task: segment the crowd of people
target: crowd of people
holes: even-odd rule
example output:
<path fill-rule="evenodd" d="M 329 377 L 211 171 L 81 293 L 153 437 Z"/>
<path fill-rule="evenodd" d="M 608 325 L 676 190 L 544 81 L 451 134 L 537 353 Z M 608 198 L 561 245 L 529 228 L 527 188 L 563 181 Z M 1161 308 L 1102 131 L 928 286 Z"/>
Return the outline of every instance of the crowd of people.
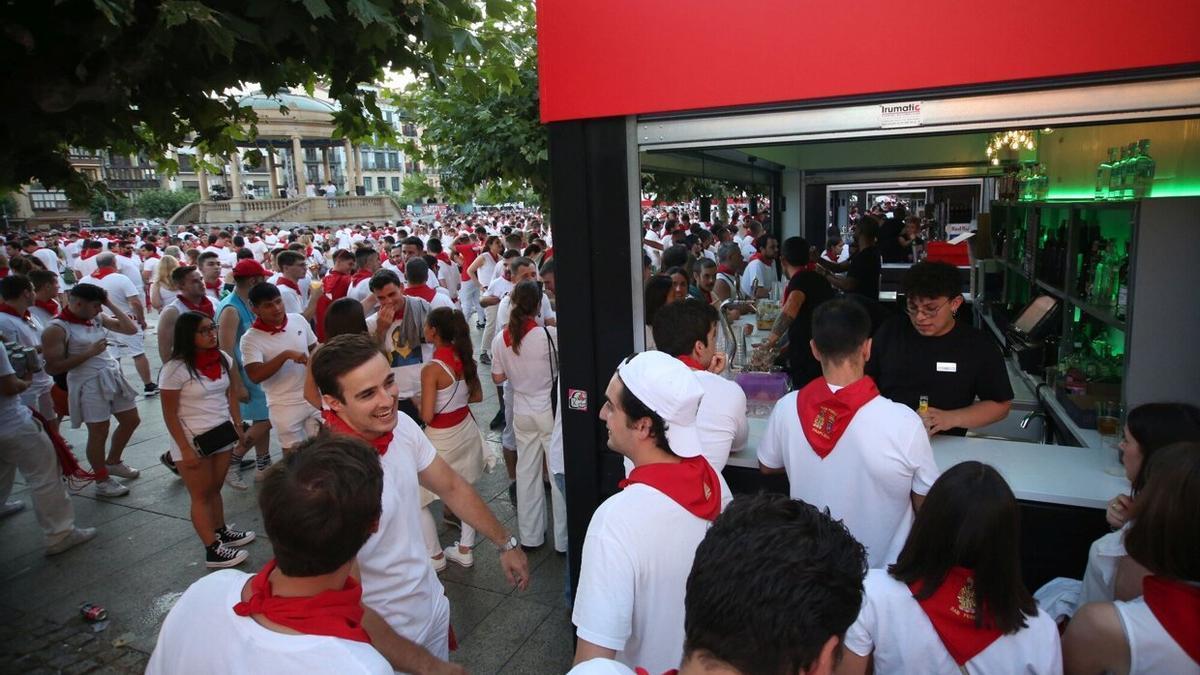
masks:
<path fill-rule="evenodd" d="M 879 306 L 880 220 L 870 213 L 857 220 L 850 254 L 834 236 L 819 248 L 796 236 L 780 241 L 765 214 L 734 211 L 728 225 L 703 223 L 686 210 L 647 213 L 644 234 L 646 350 L 628 357 L 612 373 L 598 418 L 627 472 L 620 491 L 597 508 L 586 531 L 573 611 L 576 673 L 953 672 L 1193 672 L 1200 661 L 1200 553 L 1200 410 L 1181 404 L 1150 404 L 1130 411 L 1123 451 L 1132 493 L 1114 496 L 1107 514 L 1115 532 L 1094 544 L 1083 581 L 1058 580 L 1033 594 L 1020 579 L 1021 539 L 1016 498 L 1002 476 L 987 464 L 967 462 L 939 471 L 929 441 L 935 434 L 961 434 L 1006 416 L 1013 396 L 998 348 L 956 315 L 963 302 L 957 270 L 941 263 L 917 263 L 904 279 L 906 310 L 893 316 Z M 321 672 L 455 672 L 449 603 L 437 575 L 450 563 L 471 568 L 480 538 L 497 546 L 504 575 L 519 589 L 530 583 L 525 551 L 545 545 L 548 490 L 554 550 L 567 551 L 565 463 L 558 400 L 558 308 L 552 238 L 535 213 L 334 227 L 72 233 L 10 243 L 0 282 L 0 334 L 41 351 L 46 367 L 19 373 L 0 356 L 1 496 L 8 497 L 14 467 L 27 476 L 49 555 L 89 540 L 96 531 L 75 526 L 56 455 L 58 418 L 88 427 L 86 456 L 98 496 L 119 498 L 138 475 L 121 453 L 138 423 L 137 396 L 159 396 L 169 444 L 160 460 L 180 476 L 191 498 L 191 518 L 211 569 L 239 566 L 256 534 L 225 521 L 220 492 L 256 485 L 273 560 L 255 574 L 224 569 L 189 587 L 163 624 L 149 672 L 293 668 Z M 781 307 L 763 347 L 789 374 L 795 390 L 776 402 L 756 451 L 762 472 L 787 474 L 791 496 L 734 496 L 720 471 L 748 443 L 747 395 L 727 377 L 731 337 L 768 297 Z M 515 533 L 498 521 L 472 486 L 490 462 L 504 464 L 517 513 Z M 491 454 L 469 406 L 488 395 L 480 369 L 487 365 L 501 410 L 485 425 L 500 432 L 500 457 Z M 149 311 L 157 312 L 158 378 L 153 380 L 143 345 Z M 431 504 L 438 501 L 458 540 L 442 548 Z M 127 357 L 143 381 L 140 393 L 121 371 Z M 24 505 L 3 500 L 5 514 Z"/>

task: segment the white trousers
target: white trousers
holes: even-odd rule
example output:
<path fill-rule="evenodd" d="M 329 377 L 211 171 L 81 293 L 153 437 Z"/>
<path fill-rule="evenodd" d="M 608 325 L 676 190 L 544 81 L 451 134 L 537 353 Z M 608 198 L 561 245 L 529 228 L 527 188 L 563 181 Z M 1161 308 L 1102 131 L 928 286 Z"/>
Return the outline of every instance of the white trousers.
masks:
<path fill-rule="evenodd" d="M 20 470 L 26 482 L 30 486 L 36 519 L 44 534 L 46 546 L 56 544 L 70 534 L 74 525 L 74 511 L 62 479 L 62 474 L 53 445 L 38 421 L 31 419 L 22 424 L 0 430 L 0 504 L 5 503 L 11 494 L 16 470 Z"/>
<path fill-rule="evenodd" d="M 545 540 L 545 489 L 543 483 L 543 470 L 553 428 L 553 413 L 549 410 L 530 415 L 514 415 L 513 423 L 517 445 L 516 483 L 518 527 L 522 546 L 539 547 Z"/>
<path fill-rule="evenodd" d="M 479 303 L 480 297 L 480 289 L 478 284 L 474 279 L 469 279 L 461 284 L 459 291 L 459 298 L 460 306 L 465 318 L 470 326 L 472 314 L 477 314 L 476 322 L 482 322 L 486 319 L 486 315 Z"/>
<path fill-rule="evenodd" d="M 551 500 L 554 531 L 554 546 L 557 553 L 566 553 L 568 549 L 567 507 L 564 490 L 565 484 L 565 474 L 553 474 L 551 482 Z"/>
<path fill-rule="evenodd" d="M 496 322 L 497 320 L 498 304 L 485 307 L 486 325 L 481 340 L 481 353 L 488 353 L 497 330 Z"/>

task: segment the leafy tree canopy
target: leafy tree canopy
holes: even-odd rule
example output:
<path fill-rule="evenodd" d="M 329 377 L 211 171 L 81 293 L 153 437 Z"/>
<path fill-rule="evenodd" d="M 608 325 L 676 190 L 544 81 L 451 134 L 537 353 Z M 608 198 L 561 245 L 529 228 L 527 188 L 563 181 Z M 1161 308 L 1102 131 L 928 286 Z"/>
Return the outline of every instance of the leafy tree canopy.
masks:
<path fill-rule="evenodd" d="M 194 190 L 184 190 L 174 191 L 158 189 L 142 190 L 137 195 L 135 205 L 136 209 L 140 216 L 147 218 L 157 218 L 168 219 L 183 207 L 199 200 L 199 193 Z"/>
<path fill-rule="evenodd" d="M 436 189 L 429 183 L 423 174 L 415 173 L 404 175 L 401 185 L 400 199 L 406 204 L 425 204 L 428 199 L 435 198 L 437 193 Z"/>
<path fill-rule="evenodd" d="M 410 142 L 406 151 L 439 168 L 443 190 L 452 193 L 470 191 L 492 182 L 527 185 L 540 197 L 541 204 L 549 204 L 548 134 L 539 119 L 538 103 L 536 38 L 533 2 L 515 7 L 509 16 L 488 16 L 476 33 L 488 48 L 475 52 L 461 51 L 450 55 L 441 72 L 423 77 L 395 96 L 396 105 L 404 109 L 423 131 L 419 144 Z"/>
<path fill-rule="evenodd" d="M 256 132 L 254 111 L 239 107 L 235 97 L 222 93 L 255 82 L 265 91 L 304 86 L 310 93 L 318 80 L 326 81 L 342 110 L 334 116 L 338 135 L 355 139 L 392 133 L 380 114 L 373 92 L 359 90 L 359 84 L 379 82 L 386 70 L 419 72 L 437 82 L 455 73 L 455 63 L 507 48 L 496 30 L 475 30 L 497 22 L 514 9 L 509 0 L 368 0 L 154 0 L 63 0 L 56 2 L 8 2 L 0 7 L 5 40 L 0 41 L 0 61 L 5 64 L 9 92 L 0 119 L 0 194 L 35 179 L 47 186 L 64 188 L 76 198 L 87 199 L 88 184 L 68 163 L 68 147 L 107 148 L 126 154 L 143 152 L 168 172 L 174 167 L 164 151 L 192 140 L 207 154 L 225 155 Z M 494 63 L 490 71 L 497 75 L 503 68 Z"/>

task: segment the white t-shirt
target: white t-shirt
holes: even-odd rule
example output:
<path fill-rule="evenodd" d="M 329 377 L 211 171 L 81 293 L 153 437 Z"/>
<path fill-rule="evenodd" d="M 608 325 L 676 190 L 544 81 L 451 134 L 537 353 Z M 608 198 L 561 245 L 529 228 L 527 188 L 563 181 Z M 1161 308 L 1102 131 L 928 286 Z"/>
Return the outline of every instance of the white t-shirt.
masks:
<path fill-rule="evenodd" d="M 162 259 L 158 257 L 149 257 L 141 261 L 141 267 L 152 282 L 154 278 L 156 270 Z"/>
<path fill-rule="evenodd" d="M 240 343 L 244 364 L 265 363 L 284 351 L 292 350 L 307 354 L 317 341 L 316 337 L 308 323 L 300 314 L 288 314 L 285 330 L 279 333 L 271 334 L 253 327 L 249 328 L 243 336 Z M 288 359 L 274 374 L 259 383 L 264 391 L 269 406 L 280 405 L 296 405 L 306 402 L 303 393 L 306 376 L 306 366 Z"/>
<path fill-rule="evenodd" d="M 693 371 L 705 391 L 696 416 L 696 427 L 700 438 L 703 454 L 718 474 L 723 470 L 731 453 L 740 451 L 745 448 L 749 434 L 746 411 L 747 401 L 744 391 L 734 382 L 707 371 Z"/>
<path fill-rule="evenodd" d="M 635 671 L 620 662 L 603 658 L 594 658 L 583 662 L 573 667 L 568 673 L 568 675 L 635 675 Z"/>
<path fill-rule="evenodd" d="M 23 347 L 41 348 L 41 335 L 45 325 L 34 318 L 32 308 L 30 314 L 30 319 L 26 320 L 6 313 L 0 313 L 0 335 L 5 341 L 16 342 Z M 39 353 L 37 357 L 42 367 L 34 373 L 28 389 L 19 396 L 26 404 L 36 407 L 36 401 L 41 395 L 50 390 L 53 385 L 53 378 L 45 372 L 44 363 Z"/>
<path fill-rule="evenodd" d="M 56 253 L 50 249 L 43 247 L 34 251 L 33 256 L 42 262 L 48 271 L 53 272 L 58 275 L 61 283 L 61 273 L 63 270 L 63 263 Z"/>
<path fill-rule="evenodd" d="M 485 296 L 492 296 L 501 299 L 508 295 L 515 286 L 510 280 L 502 276 L 497 276 L 490 280 L 486 290 Z"/>
<path fill-rule="evenodd" d="M 448 291 L 442 287 L 438 287 L 435 293 L 432 301 L 430 301 L 431 309 L 436 309 L 441 307 L 454 308 L 454 304 Z"/>
<path fill-rule="evenodd" d="M 479 255 L 485 260 L 476 272 L 481 288 L 486 288 L 493 278 L 497 266 L 504 258 L 493 259 L 490 252 L 485 251 Z"/>
<path fill-rule="evenodd" d="M 345 296 L 361 302 L 371 293 L 369 286 L 371 278 L 369 277 L 352 284 Z"/>
<path fill-rule="evenodd" d="M 1158 674 L 1197 673 L 1197 664 L 1166 630 L 1145 601 L 1144 597 L 1140 596 L 1130 601 L 1115 601 L 1114 605 L 1129 644 L 1130 654 L 1130 673 L 1134 675 L 1143 674 Z"/>
<path fill-rule="evenodd" d="M 758 287 L 770 290 L 779 279 L 773 266 L 768 266 L 763 260 L 752 260 L 747 265 L 741 277 L 741 292 L 748 297 L 753 297 L 752 288 L 756 279 Z"/>
<path fill-rule="evenodd" d="M 906 585 L 881 569 L 871 569 L 864 580 L 864 599 L 858 616 L 845 635 L 845 646 L 860 657 L 874 653 L 875 670 L 879 673 L 960 673 L 959 668 L 941 641 L 932 624 Z M 1026 675 L 1060 675 L 1063 671 L 1060 641 L 1057 626 L 1050 616 L 1039 609 L 1036 616 L 1026 618 L 1027 627 L 1014 634 L 1001 636 L 964 665 L 966 672 L 975 675 L 994 673 L 1022 673 Z"/>
<path fill-rule="evenodd" d="M 383 346 L 394 374 L 399 397 L 404 400 L 418 397 L 421 392 L 420 374 L 423 366 L 431 361 L 434 348 L 431 344 L 423 342 L 406 353 L 400 352 L 399 335 L 403 319 L 397 319 L 388 330 L 388 337 Z M 375 337 L 379 314 L 375 313 L 365 319 L 369 334 Z M 428 305 L 422 298 L 412 298 Z M 425 313 L 431 310 L 431 305 Z"/>
<path fill-rule="evenodd" d="M 231 382 L 226 369 L 222 368 L 218 380 L 212 380 L 198 373 L 194 376 L 182 360 L 172 359 L 162 366 L 157 384 L 162 391 L 180 391 L 178 417 L 188 438 L 202 434 L 232 419 L 227 394 Z M 222 352 L 226 365 L 235 366 L 231 356 Z M 167 434 L 172 449 L 178 451 L 177 443 L 171 434 Z"/>
<path fill-rule="evenodd" d="M 491 373 L 507 376 L 509 385 L 513 392 L 513 414 L 518 415 L 531 415 L 551 409 L 551 389 L 554 375 L 551 370 L 550 341 L 557 345 L 557 334 L 554 326 L 536 328 L 528 332 L 521 341 L 519 354 L 514 353 L 513 349 L 504 342 L 508 331 L 498 330 L 490 347 L 493 360 Z M 547 332 L 552 337 L 548 341 Z"/>
<path fill-rule="evenodd" d="M 11 430 L 23 425 L 31 419 L 31 411 L 21 399 L 21 395 L 7 395 L 0 392 L 0 435 L 3 435 L 3 430 Z M 10 375 L 14 375 L 15 371 L 11 364 L 5 349 L 0 348 L 0 378 Z"/>
<path fill-rule="evenodd" d="M 304 304 L 299 293 L 290 287 L 282 285 L 278 285 L 281 297 L 286 313 L 293 314 L 302 315 L 304 308 Z"/>
<path fill-rule="evenodd" d="M 449 626 L 449 605 L 444 589 L 431 565 L 421 532 L 420 515 L 421 509 L 418 473 L 428 468 L 437 456 L 436 451 L 419 427 L 407 415 L 399 414 L 392 442 L 381 458 L 384 475 L 381 515 L 377 531 L 370 536 L 357 555 L 363 589 L 362 602 L 380 614 L 399 635 L 424 646 L 444 644 Z"/>
<path fill-rule="evenodd" d="M 206 673 L 316 673 L 334 675 L 353 673 L 390 675 L 393 671 L 386 659 L 367 643 L 327 636 L 283 634 L 263 627 L 252 618 L 237 615 L 232 609 L 241 599 L 243 587 L 253 575 L 235 570 L 221 570 L 207 575 L 194 582 L 181 596 L 165 619 L 146 670 L 147 675 L 200 675 Z"/>
<path fill-rule="evenodd" d="M 503 296 L 497 307 L 496 331 L 498 331 L 507 325 L 511 311 L 511 292 Z M 543 293 L 541 300 L 541 304 L 537 320 L 539 324 L 544 324 L 547 319 L 556 319 L 556 314 L 552 308 L 548 296 Z"/>
<path fill-rule="evenodd" d="M 137 287 L 123 274 L 118 272 L 106 274 L 102 280 L 90 275 L 81 279 L 79 283 L 88 283 L 104 288 L 113 304 L 133 320 L 137 321 L 132 312 L 131 299 L 140 299 L 140 293 Z M 111 314 L 110 310 L 104 308 L 105 313 Z"/>
<path fill-rule="evenodd" d="M 908 535 L 914 515 L 910 493 L 925 495 L 939 474 L 924 426 L 916 412 L 881 395 L 871 400 L 858 411 L 829 455 L 822 459 L 812 449 L 803 432 L 797 411 L 798 392 L 792 392 L 777 401 L 758 449 L 759 463 L 770 468 L 785 468 L 789 480 L 791 496 L 822 508 L 828 507 L 833 517 L 843 521 L 853 536 L 867 548 L 869 568 L 879 568 L 895 561 Z"/>
<path fill-rule="evenodd" d="M 130 280 L 138 291 L 139 295 L 143 292 L 145 284 L 142 275 L 142 263 L 131 258 L 120 255 L 116 255 L 117 268 L 119 272 Z"/>
<path fill-rule="evenodd" d="M 604 648 L 618 650 L 615 659 L 631 667 L 642 667 L 654 674 L 678 667 L 683 651 L 685 587 L 696 549 L 711 523 L 694 515 L 661 492 L 644 484 L 633 484 L 604 501 L 593 515 L 584 540 L 579 584 L 572 619 L 580 638 Z M 732 500 L 727 490 L 722 493 L 722 509 Z"/>
<path fill-rule="evenodd" d="M 97 255 L 93 255 L 86 259 L 80 257 L 77 262 L 76 267 L 78 273 L 76 277 L 80 279 L 85 278 L 94 272 L 97 268 L 96 259 Z"/>

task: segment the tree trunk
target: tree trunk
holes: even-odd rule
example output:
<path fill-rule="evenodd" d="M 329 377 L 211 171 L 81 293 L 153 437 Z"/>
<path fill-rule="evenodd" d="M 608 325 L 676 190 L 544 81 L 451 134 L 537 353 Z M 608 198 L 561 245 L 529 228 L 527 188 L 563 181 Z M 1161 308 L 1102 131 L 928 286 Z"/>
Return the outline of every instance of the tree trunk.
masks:
<path fill-rule="evenodd" d="M 718 199 L 718 214 L 716 220 L 719 224 L 723 225 L 727 224 L 728 218 L 728 200 L 727 196 L 723 195 Z"/>
<path fill-rule="evenodd" d="M 712 199 L 708 196 L 704 196 L 699 199 L 699 211 L 700 213 L 699 218 L 701 222 L 708 223 L 710 222 L 711 210 L 711 205 Z"/>

